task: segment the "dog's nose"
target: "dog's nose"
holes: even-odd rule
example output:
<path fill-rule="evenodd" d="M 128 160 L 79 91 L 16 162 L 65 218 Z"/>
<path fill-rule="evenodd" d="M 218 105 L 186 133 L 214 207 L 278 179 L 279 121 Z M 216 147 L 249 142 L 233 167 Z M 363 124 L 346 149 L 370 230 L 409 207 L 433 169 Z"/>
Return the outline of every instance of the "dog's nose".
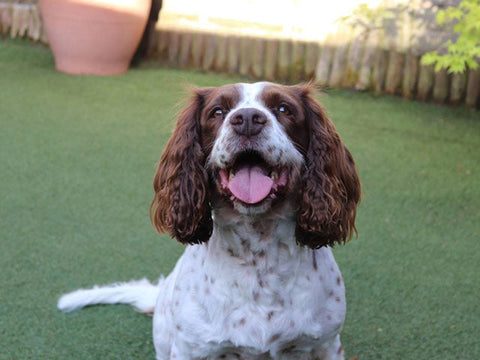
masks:
<path fill-rule="evenodd" d="M 243 108 L 238 110 L 231 115 L 230 122 L 234 129 L 237 134 L 248 137 L 254 136 L 259 134 L 262 130 L 267 121 L 266 115 L 261 111 L 257 109 L 253 108 Z"/>

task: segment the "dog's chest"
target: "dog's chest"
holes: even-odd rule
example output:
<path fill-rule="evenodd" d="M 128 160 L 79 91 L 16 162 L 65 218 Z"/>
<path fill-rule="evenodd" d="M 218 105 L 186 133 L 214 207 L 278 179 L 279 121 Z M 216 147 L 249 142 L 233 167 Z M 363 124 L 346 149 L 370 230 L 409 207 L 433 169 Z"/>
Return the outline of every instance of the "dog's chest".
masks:
<path fill-rule="evenodd" d="M 298 247 L 294 242 L 288 226 L 266 231 L 268 239 L 255 238 L 255 234 L 232 232 L 217 232 L 207 245 L 189 247 L 182 258 L 182 265 L 173 296 L 176 306 L 174 316 L 181 327 L 196 332 L 196 340 L 192 346 L 200 357 L 213 358 L 227 354 L 238 354 L 245 358 L 280 352 L 310 352 L 316 344 L 337 333 L 343 322 L 345 311 L 343 280 L 329 248 L 314 250 Z M 222 241 L 215 241 L 215 237 L 221 237 Z M 180 291 L 181 286 L 188 294 Z"/>

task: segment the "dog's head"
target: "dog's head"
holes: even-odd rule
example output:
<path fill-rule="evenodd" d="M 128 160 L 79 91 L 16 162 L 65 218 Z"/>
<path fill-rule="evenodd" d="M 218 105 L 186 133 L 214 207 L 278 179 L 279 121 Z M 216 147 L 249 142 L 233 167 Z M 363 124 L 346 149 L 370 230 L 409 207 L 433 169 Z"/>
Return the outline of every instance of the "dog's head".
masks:
<path fill-rule="evenodd" d="M 309 85 L 286 86 L 263 82 L 252 84 L 236 84 L 196 90 L 188 105 L 180 115 L 175 129 L 162 155 L 154 181 L 155 194 L 151 208 L 152 222 L 159 232 L 169 231 L 170 235 L 183 243 L 193 244 L 208 241 L 212 231 L 212 208 L 228 206 L 240 215 L 258 216 L 280 208 L 287 200 L 293 207 L 297 219 L 296 238 L 298 243 L 314 248 L 345 242 L 355 230 L 356 209 L 360 196 L 360 185 L 352 156 L 343 144 L 333 125 L 318 102 L 312 97 L 313 89 Z"/>

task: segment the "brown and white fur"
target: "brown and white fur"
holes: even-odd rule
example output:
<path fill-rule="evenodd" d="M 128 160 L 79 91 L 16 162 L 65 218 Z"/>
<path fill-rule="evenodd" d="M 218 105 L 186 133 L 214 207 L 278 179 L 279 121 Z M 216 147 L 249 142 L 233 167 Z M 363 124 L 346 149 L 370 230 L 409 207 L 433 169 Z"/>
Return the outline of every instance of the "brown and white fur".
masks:
<path fill-rule="evenodd" d="M 236 84 L 213 88 L 197 89 L 179 118 L 174 131 L 162 155 L 154 181 L 155 194 L 151 209 L 152 222 L 159 232 L 167 232 L 179 241 L 189 245 L 171 273 L 153 286 L 145 280 L 78 291 L 62 296 L 57 306 L 66 312 L 97 303 L 128 303 L 145 312 L 154 311 L 153 335 L 157 359 L 273 359 L 336 360 L 345 358 L 339 335 L 344 321 L 346 308 L 344 283 L 330 248 L 349 239 L 355 231 L 356 208 L 360 197 L 360 184 L 352 157 L 320 105 L 313 99 L 311 86 L 286 86 L 263 82 L 252 84 Z"/>

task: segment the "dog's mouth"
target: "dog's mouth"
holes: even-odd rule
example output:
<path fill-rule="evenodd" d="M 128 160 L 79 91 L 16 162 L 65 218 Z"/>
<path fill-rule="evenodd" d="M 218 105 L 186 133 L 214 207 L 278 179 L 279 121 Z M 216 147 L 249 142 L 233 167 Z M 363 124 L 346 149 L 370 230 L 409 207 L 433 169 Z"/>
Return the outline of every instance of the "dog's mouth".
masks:
<path fill-rule="evenodd" d="M 288 168 L 284 167 L 276 167 L 269 164 L 262 156 L 259 152 L 250 150 L 239 153 L 229 168 L 219 170 L 220 182 L 220 186 L 225 193 L 230 196 L 230 200 L 234 201 L 237 200 L 249 205 L 255 205 L 260 203 L 266 199 L 276 199 L 279 194 L 282 194 L 288 183 Z"/>

